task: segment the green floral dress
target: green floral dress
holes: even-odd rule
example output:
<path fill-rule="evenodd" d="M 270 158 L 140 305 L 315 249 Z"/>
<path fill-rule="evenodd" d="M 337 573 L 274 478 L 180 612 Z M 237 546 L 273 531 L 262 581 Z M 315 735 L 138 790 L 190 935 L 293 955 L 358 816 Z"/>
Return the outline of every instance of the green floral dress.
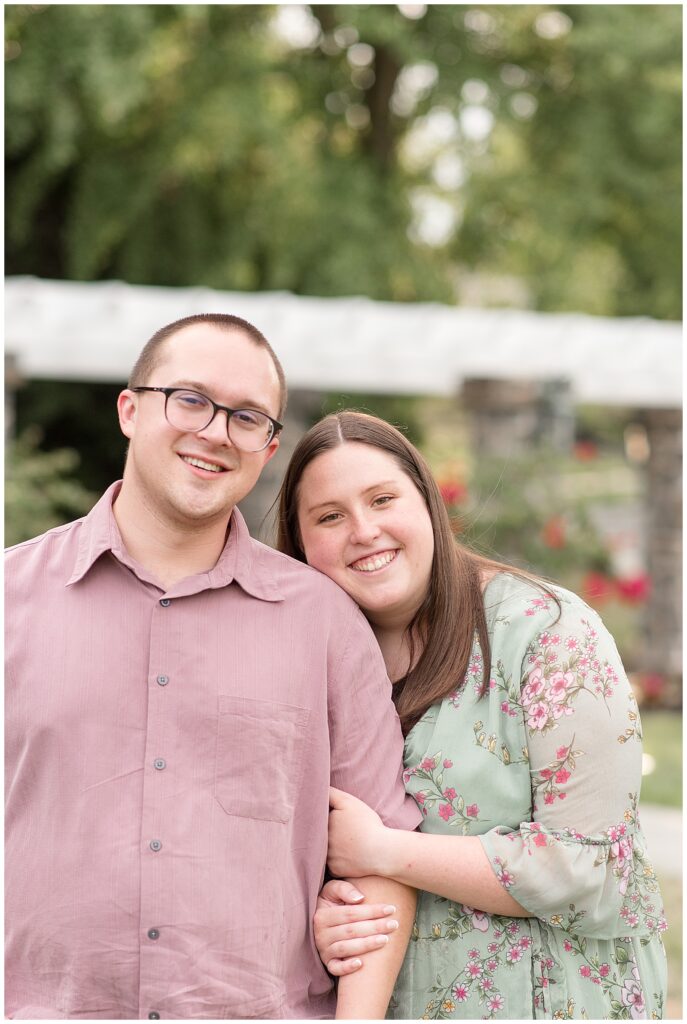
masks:
<path fill-rule="evenodd" d="M 499 882 L 533 916 L 523 919 L 492 915 L 421 891 L 413 934 L 388 1013 L 390 1019 L 661 1019 L 667 978 L 661 933 L 666 927 L 658 884 L 646 854 L 637 808 L 641 781 L 641 729 L 637 708 L 614 643 L 597 614 L 570 592 L 555 588 L 561 607 L 535 586 L 502 573 L 493 578 L 484 592 L 492 659 L 488 692 L 479 697 L 483 674 L 480 648 L 476 642 L 464 686 L 430 708 L 406 738 L 405 783 L 424 812 L 423 832 L 448 835 L 478 835 Z"/>

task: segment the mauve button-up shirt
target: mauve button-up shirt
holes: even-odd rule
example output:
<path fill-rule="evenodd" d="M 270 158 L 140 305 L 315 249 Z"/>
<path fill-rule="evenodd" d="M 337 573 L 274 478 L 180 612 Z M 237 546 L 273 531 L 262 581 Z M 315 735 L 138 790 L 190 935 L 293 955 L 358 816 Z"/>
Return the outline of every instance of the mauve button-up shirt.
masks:
<path fill-rule="evenodd" d="M 375 808 L 388 825 L 413 829 L 422 817 L 401 783 L 402 738 L 380 652 L 359 608 L 330 579 L 251 539 L 236 509 L 225 548 L 214 569 L 182 580 L 167 591 L 125 551 L 112 512 L 116 483 L 85 518 L 10 549 L 7 565 L 6 847 L 7 1013 L 14 1017 L 146 1019 L 329 1018 L 335 1007 L 332 984 L 317 955 L 310 926 L 325 867 L 329 783 L 353 793 Z"/>

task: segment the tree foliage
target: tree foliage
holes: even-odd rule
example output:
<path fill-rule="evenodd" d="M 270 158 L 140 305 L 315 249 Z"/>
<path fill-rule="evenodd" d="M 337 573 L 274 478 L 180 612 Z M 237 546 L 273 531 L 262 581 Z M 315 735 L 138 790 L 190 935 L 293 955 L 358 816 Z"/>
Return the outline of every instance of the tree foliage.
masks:
<path fill-rule="evenodd" d="M 579 309 L 599 313 L 679 317 L 681 13 L 678 5 L 400 5 L 134 5 L 11 5 L 6 8 L 7 271 L 50 277 L 254 290 L 277 289 L 316 295 L 364 294 L 377 299 L 455 301 L 457 281 L 468 272 L 524 279 L 529 304 L 540 309 Z M 430 239 L 417 223 L 422 208 L 442 210 L 456 225 L 442 237 Z M 278 30 L 287 10 L 301 16 L 300 38 Z"/>

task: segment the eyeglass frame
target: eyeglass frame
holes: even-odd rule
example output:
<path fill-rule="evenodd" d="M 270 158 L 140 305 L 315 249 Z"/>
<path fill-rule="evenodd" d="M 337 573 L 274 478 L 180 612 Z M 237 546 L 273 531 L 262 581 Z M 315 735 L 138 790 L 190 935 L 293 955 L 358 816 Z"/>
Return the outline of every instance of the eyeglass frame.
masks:
<path fill-rule="evenodd" d="M 272 433 L 263 446 L 255 450 L 241 449 L 241 445 L 235 445 L 240 449 L 252 454 L 265 450 L 274 438 L 283 428 L 283 424 L 262 410 L 247 408 L 232 409 L 216 402 L 207 395 L 194 389 L 177 386 L 171 387 L 138 386 L 130 389 L 134 392 L 159 392 L 165 394 L 165 404 L 164 411 L 167 422 L 176 429 L 185 429 L 176 426 L 170 421 L 167 415 L 167 403 L 170 396 L 176 392 L 184 392 L 196 395 L 209 402 L 213 409 L 212 415 L 205 425 L 189 432 L 195 433 L 207 429 L 221 410 L 227 413 L 227 436 L 231 443 L 235 444 L 229 433 L 230 419 L 236 412 L 246 412 L 257 413 L 265 417 L 272 425 Z"/>

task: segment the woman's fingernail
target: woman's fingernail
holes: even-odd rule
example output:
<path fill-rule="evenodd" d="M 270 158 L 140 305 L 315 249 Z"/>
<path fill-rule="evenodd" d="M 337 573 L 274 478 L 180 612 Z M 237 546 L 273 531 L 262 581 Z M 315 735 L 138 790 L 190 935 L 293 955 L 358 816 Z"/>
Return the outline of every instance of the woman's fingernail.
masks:
<path fill-rule="evenodd" d="M 399 922 L 395 920 L 385 922 L 387 930 L 396 930 L 399 926 Z"/>
<path fill-rule="evenodd" d="M 389 938 L 387 935 L 378 935 L 375 940 L 377 945 L 383 945 L 389 942 Z"/>
<path fill-rule="evenodd" d="M 355 959 L 351 961 L 351 966 L 359 967 L 362 966 L 362 961 L 359 959 Z"/>
<path fill-rule="evenodd" d="M 351 899 L 356 900 L 360 900 L 364 899 L 364 894 L 359 892 L 360 891 L 353 891 L 351 894 Z"/>
<path fill-rule="evenodd" d="M 383 908 L 385 914 L 392 914 L 396 912 L 396 907 L 391 905 L 388 905 Z"/>

